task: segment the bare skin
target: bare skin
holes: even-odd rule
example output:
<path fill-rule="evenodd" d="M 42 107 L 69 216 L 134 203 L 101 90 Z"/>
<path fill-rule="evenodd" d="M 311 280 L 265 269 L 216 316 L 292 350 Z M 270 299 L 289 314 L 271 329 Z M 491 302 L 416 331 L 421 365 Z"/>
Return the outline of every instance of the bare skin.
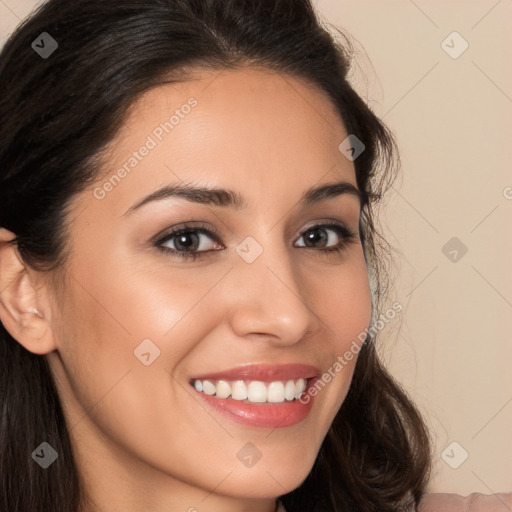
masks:
<path fill-rule="evenodd" d="M 201 406 L 188 381 L 197 374 L 220 371 L 248 363 L 306 363 L 326 371 L 370 323 L 371 304 L 367 270 L 359 238 L 347 241 L 340 252 L 322 252 L 322 247 L 342 245 L 344 237 L 331 228 L 317 228 L 317 245 L 305 246 L 305 231 L 326 221 L 342 224 L 357 235 L 360 212 L 358 197 L 345 193 L 305 206 L 298 205 L 302 194 L 312 187 L 344 180 L 356 186 L 354 165 L 337 148 L 348 134 L 332 104 L 324 95 L 300 80 L 268 71 L 245 68 L 236 71 L 204 72 L 185 82 L 160 86 L 144 94 L 131 110 L 122 130 L 109 146 L 98 182 L 73 200 L 68 241 L 71 251 L 60 290 L 50 286 L 51 275 L 39 273 L 23 264 L 14 246 L 0 246 L 0 318 L 13 337 L 29 351 L 46 357 L 56 380 L 70 428 L 80 471 L 95 505 L 82 512 L 173 512 L 275 512 L 276 497 L 297 488 L 310 472 L 322 442 L 349 389 L 356 357 L 315 397 L 311 413 L 298 424 L 273 430 L 242 425 Z M 178 198 L 158 199 L 126 214 L 133 205 L 162 186 L 183 183 L 235 190 L 248 205 L 241 209 L 201 204 Z M 219 231 L 219 241 L 198 233 L 198 259 L 192 260 L 158 250 L 153 241 L 185 223 Z M 192 97 L 198 102 L 159 142 L 142 160 L 114 186 L 103 186 L 156 129 Z M 143 339 L 151 339 L 161 354 L 147 367 L 133 353 Z M 249 264 L 234 249 L 250 235 L 264 251 Z M 258 463 L 248 469 L 236 454 L 249 441 L 263 454 Z M 13 238 L 13 233 L 0 228 L 0 243 Z M 176 239 L 165 242 L 165 247 L 177 250 Z"/>

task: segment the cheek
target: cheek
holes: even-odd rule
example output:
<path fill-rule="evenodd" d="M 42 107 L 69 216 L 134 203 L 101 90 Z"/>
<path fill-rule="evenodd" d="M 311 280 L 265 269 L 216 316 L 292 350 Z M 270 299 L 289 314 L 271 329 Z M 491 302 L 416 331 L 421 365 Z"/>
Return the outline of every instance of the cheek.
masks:
<path fill-rule="evenodd" d="M 310 306 L 321 319 L 324 330 L 318 341 L 325 351 L 324 361 L 326 366 L 320 380 L 316 385 L 315 396 L 321 397 L 322 409 L 319 413 L 322 418 L 321 422 L 327 429 L 344 400 L 350 386 L 359 353 L 371 321 L 371 295 L 367 269 L 362 249 L 358 247 L 344 263 L 325 270 L 325 274 L 317 276 L 316 280 L 310 282 L 308 296 L 311 300 Z"/>
<path fill-rule="evenodd" d="M 346 262 L 325 270 L 322 275 L 318 275 L 314 281 L 310 281 L 308 296 L 311 300 L 311 307 L 321 318 L 338 356 L 350 347 L 353 340 L 357 340 L 364 331 L 369 327 L 371 319 L 371 296 L 366 265 L 361 247 L 354 251 Z"/>
<path fill-rule="evenodd" d="M 173 371 L 208 334 L 223 316 L 218 308 L 213 313 L 212 302 L 214 293 L 210 293 L 225 270 L 221 269 L 217 272 L 193 272 L 161 265 L 139 265 L 127 260 L 113 258 L 109 261 L 105 260 L 75 265 L 64 302 L 58 344 L 67 380 L 79 407 L 92 410 L 91 416 L 107 429 L 113 410 L 119 409 L 114 416 L 122 420 L 124 430 L 143 428 L 142 417 L 154 421 L 156 411 L 168 411 L 173 399 L 172 394 L 184 395 L 179 383 L 173 380 Z M 113 409 L 107 415 L 104 408 L 108 402 Z M 168 418 L 168 413 L 163 413 L 161 417 Z"/>
<path fill-rule="evenodd" d="M 139 274 L 103 262 L 101 266 L 86 265 L 81 273 L 76 267 L 73 275 L 87 286 L 87 290 L 72 279 L 63 309 L 59 345 L 63 366 L 64 385 L 60 390 L 68 407 L 71 425 L 78 425 L 74 435 L 95 444 L 98 430 L 143 460 L 147 460 L 164 471 L 190 478 L 195 471 L 196 458 L 191 456 L 195 451 L 211 452 L 212 464 L 225 458 L 225 447 L 212 451 L 211 447 L 219 445 L 219 436 L 225 435 L 210 417 L 201 416 L 202 410 L 185 389 L 172 375 L 174 368 L 212 328 L 211 300 L 202 300 L 219 279 L 217 273 L 190 276 L 191 272 L 166 272 L 157 268 L 140 270 Z M 194 435 L 191 428 L 200 416 L 204 423 L 200 436 Z M 233 442 L 231 459 L 225 463 L 230 471 L 240 443 Z M 208 484 L 212 489 L 218 482 L 214 471 Z M 146 365 L 144 354 L 149 352 L 151 364 Z M 161 278 L 172 274 L 178 277 L 167 280 Z M 137 349 L 145 339 L 144 350 Z"/>
<path fill-rule="evenodd" d="M 170 349 L 171 360 L 178 359 L 187 353 L 186 343 L 172 343 L 173 338 L 187 339 L 190 331 L 190 318 L 195 318 L 199 310 L 203 316 L 208 312 L 207 301 L 202 300 L 214 286 L 222 269 L 211 272 L 193 272 L 185 268 L 172 268 L 158 263 L 148 266 L 146 262 L 140 263 L 121 258 L 116 261 L 97 261 L 74 269 L 74 273 L 77 277 L 66 300 L 66 324 L 83 340 L 88 340 L 82 347 L 85 351 L 101 353 L 109 358 L 113 357 L 119 362 L 131 363 L 135 356 L 133 352 L 144 340 L 150 340 L 162 351 Z"/>

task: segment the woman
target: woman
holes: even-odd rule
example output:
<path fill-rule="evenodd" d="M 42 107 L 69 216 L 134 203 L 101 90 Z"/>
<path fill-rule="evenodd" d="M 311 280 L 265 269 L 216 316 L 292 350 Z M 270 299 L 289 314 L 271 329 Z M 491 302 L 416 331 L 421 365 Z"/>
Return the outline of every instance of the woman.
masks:
<path fill-rule="evenodd" d="M 351 43 L 340 44 L 329 35 L 306 0 L 77 0 L 49 0 L 15 31 L 0 54 L 1 114 L 0 191 L 1 447 L 1 510 L 17 511 L 289 511 L 414 511 L 423 494 L 430 470 L 430 447 L 428 434 L 416 407 L 380 363 L 376 350 L 376 321 L 386 297 L 385 246 L 374 221 L 375 207 L 394 177 L 398 161 L 393 137 L 346 81 Z"/>

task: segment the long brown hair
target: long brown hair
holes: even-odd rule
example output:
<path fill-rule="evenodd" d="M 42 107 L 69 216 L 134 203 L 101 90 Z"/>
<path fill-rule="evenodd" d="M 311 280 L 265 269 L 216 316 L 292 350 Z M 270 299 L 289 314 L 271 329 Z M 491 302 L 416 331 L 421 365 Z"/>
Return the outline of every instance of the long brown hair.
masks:
<path fill-rule="evenodd" d="M 75 195 L 91 184 L 98 172 L 97 157 L 116 133 L 129 106 L 144 92 L 162 82 L 183 80 L 190 66 L 221 70 L 249 63 L 304 79 L 327 95 L 336 107 L 348 132 L 364 142 L 365 151 L 354 161 L 357 183 L 362 195 L 361 235 L 365 256 L 374 285 L 374 309 L 378 312 L 387 289 L 386 259 L 390 251 L 375 222 L 375 208 L 397 173 L 399 160 L 394 137 L 349 84 L 347 76 L 351 63 L 351 42 L 345 37 L 335 38 L 317 16 L 309 0 L 51 0 L 43 4 L 15 30 L 1 51 L 0 61 L 0 225 L 17 234 L 14 242 L 26 264 L 43 271 L 59 270 L 66 261 L 66 209 Z M 297 489 L 280 497 L 288 512 L 394 512 L 414 509 L 422 496 L 430 471 L 430 439 L 421 417 L 412 401 L 382 365 L 376 351 L 374 334 L 368 334 L 360 352 L 349 392 L 325 438 L 311 472 Z M 73 456 L 73 452 L 59 396 L 45 358 L 25 350 L 0 323 L 0 510 L 8 512 L 78 512 L 87 501 Z M 57 460 L 44 471 L 31 459 L 31 453 L 44 440 L 60 454 Z M 42 57 L 31 44 L 44 31 L 59 44 L 52 54 Z"/>

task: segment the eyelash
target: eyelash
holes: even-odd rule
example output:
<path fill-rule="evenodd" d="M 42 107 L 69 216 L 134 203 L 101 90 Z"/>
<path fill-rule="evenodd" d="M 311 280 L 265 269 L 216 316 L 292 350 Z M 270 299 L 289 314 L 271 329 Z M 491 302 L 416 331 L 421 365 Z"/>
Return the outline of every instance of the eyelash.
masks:
<path fill-rule="evenodd" d="M 163 246 L 163 244 L 183 234 L 195 233 L 198 234 L 205 234 L 218 243 L 221 237 L 220 233 L 214 228 L 206 228 L 202 226 L 192 226 L 184 225 L 159 238 L 154 244 L 161 252 L 178 256 L 178 257 L 190 260 L 194 260 L 209 253 L 218 251 L 219 249 L 192 252 L 180 251 Z M 349 244 L 359 239 L 357 235 L 345 226 L 341 224 L 333 222 L 326 222 L 309 227 L 301 233 L 301 238 L 308 232 L 321 228 L 327 228 L 335 231 L 342 239 L 339 244 L 333 247 L 315 249 L 324 253 L 338 253 L 345 249 Z M 306 246 L 305 249 L 314 249 L 316 248 Z"/>

